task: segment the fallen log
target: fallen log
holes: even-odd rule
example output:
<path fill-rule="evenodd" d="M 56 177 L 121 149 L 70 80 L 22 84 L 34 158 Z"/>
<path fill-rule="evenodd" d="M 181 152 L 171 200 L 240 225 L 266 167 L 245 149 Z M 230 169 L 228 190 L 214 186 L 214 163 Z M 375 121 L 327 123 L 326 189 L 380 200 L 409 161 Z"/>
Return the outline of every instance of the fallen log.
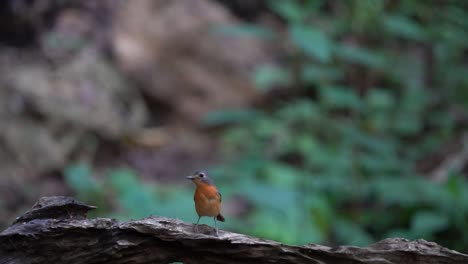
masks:
<path fill-rule="evenodd" d="M 330 247 L 313 244 L 301 246 L 292 246 L 273 241 L 220 230 L 219 235 L 215 237 L 213 227 L 201 225 L 197 233 L 193 231 L 193 224 L 188 224 L 180 220 L 156 216 L 152 216 L 144 219 L 121 222 L 106 218 L 86 219 L 86 213 L 95 207 L 77 201 L 70 197 L 43 197 L 28 212 L 17 218 L 14 223 L 0 234 L 0 263 L 16 264 L 35 263 L 63 263 L 70 264 L 93 263 L 132 263 L 136 264 L 181 262 L 186 263 L 351 263 L 422 263 L 426 264 L 435 263 L 441 264 L 468 263 L 468 255 L 447 249 L 435 243 L 420 239 L 415 241 L 399 238 L 389 238 L 363 248 L 351 246 Z"/>

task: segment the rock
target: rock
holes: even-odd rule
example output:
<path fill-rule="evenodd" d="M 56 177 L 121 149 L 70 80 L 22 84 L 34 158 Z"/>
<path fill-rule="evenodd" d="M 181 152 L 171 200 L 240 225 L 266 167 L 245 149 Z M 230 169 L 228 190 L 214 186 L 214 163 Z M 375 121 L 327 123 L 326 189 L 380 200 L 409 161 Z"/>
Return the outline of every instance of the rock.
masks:
<path fill-rule="evenodd" d="M 236 26 L 240 23 L 218 3 L 208 0 L 194 0 L 190 1 L 180 0 L 169 1 L 159 0 L 127 1 L 117 14 L 113 34 L 113 50 L 121 68 L 134 80 L 141 84 L 143 90 L 156 101 L 166 103 L 182 120 L 198 121 L 211 111 L 227 108 L 245 107 L 252 103 L 259 96 L 250 79 L 254 67 L 268 60 L 267 44 L 258 39 L 252 38 L 231 36 L 219 32 L 219 28 Z"/>
<path fill-rule="evenodd" d="M 76 145 L 86 134 L 93 133 L 98 134 L 107 139 L 117 139 L 141 128 L 146 120 L 146 108 L 137 91 L 132 89 L 121 75 L 100 55 L 92 48 L 85 48 L 71 60 L 60 67 L 55 68 L 39 57 L 31 57 L 26 61 L 0 58 L 0 66 L 7 74 L 0 79 L 0 84 L 6 88 L 0 93 L 0 101 L 5 101 L 0 108 L 0 118 L 2 126 L 0 130 L 0 146 L 0 156 L 8 156 L 8 159 L 0 159 L 6 166 L 0 165 L 0 171 L 6 167 L 17 168 L 26 167 L 33 171 L 42 171 L 60 168 L 65 164 L 71 151 L 75 149 Z"/>

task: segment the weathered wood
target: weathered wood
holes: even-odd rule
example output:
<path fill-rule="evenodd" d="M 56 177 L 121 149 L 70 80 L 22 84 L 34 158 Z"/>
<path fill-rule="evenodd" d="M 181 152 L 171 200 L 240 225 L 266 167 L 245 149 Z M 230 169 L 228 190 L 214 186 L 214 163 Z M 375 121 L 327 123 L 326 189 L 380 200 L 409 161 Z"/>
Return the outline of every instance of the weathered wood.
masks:
<path fill-rule="evenodd" d="M 47 197 L 41 199 L 33 208 L 0 234 L 0 263 L 18 264 L 37 263 L 64 263 L 68 264 L 91 263 L 168 263 L 172 262 L 195 263 L 343 263 L 425 263 L 451 264 L 456 263 L 468 263 L 468 255 L 444 248 L 435 243 L 422 240 L 411 241 L 400 238 L 390 238 L 364 248 L 349 246 L 342 246 L 333 248 L 319 245 L 291 246 L 277 242 L 219 230 L 219 238 L 213 235 L 214 229 L 206 225 L 201 225 L 198 233 L 193 233 L 193 225 L 174 219 L 154 216 L 140 220 L 123 222 L 105 218 L 85 219 L 86 212 L 93 208 L 68 197 Z"/>

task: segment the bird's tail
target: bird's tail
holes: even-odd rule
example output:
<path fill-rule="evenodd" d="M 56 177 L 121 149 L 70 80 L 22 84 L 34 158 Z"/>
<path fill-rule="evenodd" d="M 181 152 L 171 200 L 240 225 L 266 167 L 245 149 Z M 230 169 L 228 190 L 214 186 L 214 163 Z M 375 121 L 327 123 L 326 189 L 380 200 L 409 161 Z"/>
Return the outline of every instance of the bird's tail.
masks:
<path fill-rule="evenodd" d="M 216 217 L 216 219 L 222 222 L 225 222 L 225 218 L 220 214 L 219 213 Z"/>

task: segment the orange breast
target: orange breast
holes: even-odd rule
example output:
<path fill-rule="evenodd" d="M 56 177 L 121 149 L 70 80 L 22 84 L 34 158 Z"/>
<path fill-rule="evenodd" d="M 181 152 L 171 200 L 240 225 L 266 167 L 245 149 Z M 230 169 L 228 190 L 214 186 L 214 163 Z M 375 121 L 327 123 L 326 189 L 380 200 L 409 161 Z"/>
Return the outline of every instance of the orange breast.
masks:
<path fill-rule="evenodd" d="M 221 197 L 216 187 L 212 185 L 204 184 L 198 184 L 194 196 L 195 206 L 198 216 L 210 216 L 214 217 L 220 214 L 221 208 Z"/>

